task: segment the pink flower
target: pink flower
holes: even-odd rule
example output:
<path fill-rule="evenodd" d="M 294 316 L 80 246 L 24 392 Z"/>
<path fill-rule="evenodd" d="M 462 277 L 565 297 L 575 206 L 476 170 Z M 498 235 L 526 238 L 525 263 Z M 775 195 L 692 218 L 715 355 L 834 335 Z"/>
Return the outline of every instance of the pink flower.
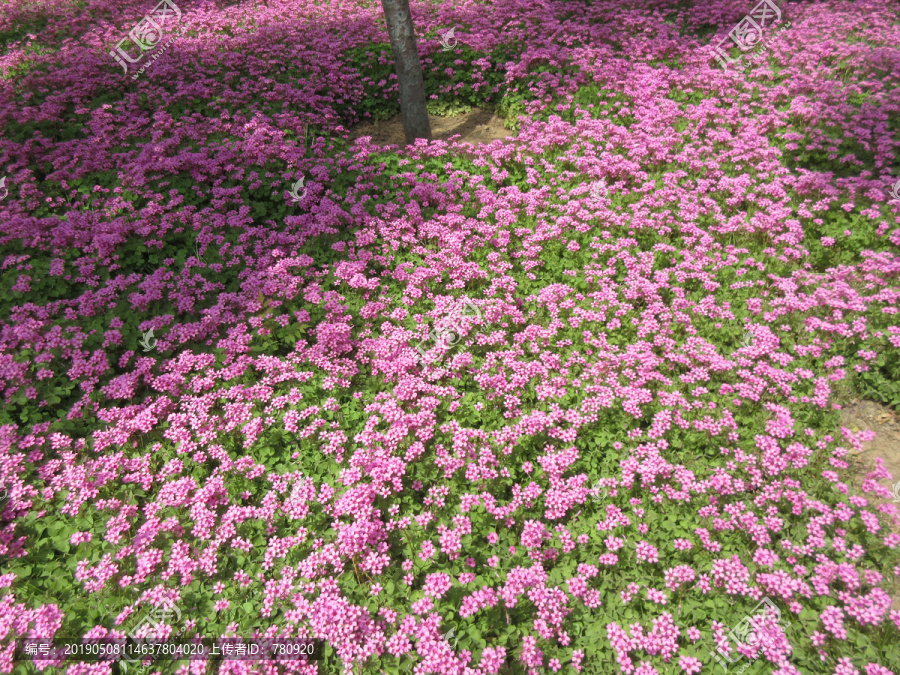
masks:
<path fill-rule="evenodd" d="M 702 662 L 698 659 L 688 656 L 681 656 L 679 660 L 679 665 L 683 672 L 687 673 L 689 675 L 700 672 L 702 668 Z"/>
<path fill-rule="evenodd" d="M 487 675 L 497 675 L 506 660 L 506 651 L 504 647 L 497 647 L 495 648 L 487 647 L 482 650 L 481 660 L 479 664 L 480 669 Z"/>
<path fill-rule="evenodd" d="M 659 553 L 657 548 L 645 541 L 637 542 L 636 550 L 638 560 L 653 563 L 659 562 Z"/>
<path fill-rule="evenodd" d="M 838 658 L 837 664 L 834 671 L 834 675 L 860 675 L 859 670 L 854 667 L 850 658 L 846 657 Z"/>
<path fill-rule="evenodd" d="M 824 627 L 829 632 L 836 638 L 842 640 L 846 640 L 848 634 L 843 624 L 844 612 L 840 607 L 834 606 L 829 606 L 822 611 L 820 616 Z"/>
<path fill-rule="evenodd" d="M 665 592 L 656 589 L 648 588 L 646 590 L 648 600 L 655 603 L 664 605 L 667 604 L 668 599 Z"/>
<path fill-rule="evenodd" d="M 91 541 L 93 536 L 91 532 L 76 532 L 71 535 L 70 539 L 70 543 L 74 545 L 83 543 L 87 543 Z"/>
<path fill-rule="evenodd" d="M 523 530 L 521 536 L 521 544 L 527 548 L 537 548 L 541 546 L 544 540 L 552 537 L 544 524 L 535 520 L 526 520 L 523 526 Z"/>
<path fill-rule="evenodd" d="M 424 560 L 430 559 L 435 554 L 436 550 L 434 545 L 431 540 L 427 540 L 422 543 L 420 558 Z"/>
<path fill-rule="evenodd" d="M 582 671 L 582 667 L 581 663 L 584 657 L 584 651 L 580 650 L 574 650 L 572 656 L 571 666 L 578 672 Z"/>
<path fill-rule="evenodd" d="M 421 615 L 430 611 L 433 607 L 433 601 L 431 597 L 426 597 L 414 602 L 411 606 L 412 613 Z"/>
<path fill-rule="evenodd" d="M 442 597 L 452 586 L 452 581 L 450 575 L 445 573 L 428 574 L 425 579 L 423 590 L 426 596 L 430 596 L 436 598 Z"/>

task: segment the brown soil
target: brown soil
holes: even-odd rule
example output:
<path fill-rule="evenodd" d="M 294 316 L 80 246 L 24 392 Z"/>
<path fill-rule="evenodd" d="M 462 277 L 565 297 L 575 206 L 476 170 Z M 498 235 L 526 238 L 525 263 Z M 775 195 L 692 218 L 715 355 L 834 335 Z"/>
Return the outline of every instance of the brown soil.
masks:
<path fill-rule="evenodd" d="M 900 415 L 891 409 L 871 401 L 856 400 L 842 410 L 842 424 L 853 431 L 870 430 L 877 434 L 875 439 L 864 444 L 861 451 L 848 457 L 851 469 L 854 473 L 856 486 L 860 486 L 866 474 L 874 469 L 876 457 L 882 457 L 887 468 L 892 473 L 892 478 L 878 481 L 890 490 L 900 479 Z M 892 608 L 900 610 L 900 584 L 895 583 L 894 587 Z M 865 495 L 877 503 L 889 503 L 894 501 L 890 498 L 880 498 Z M 899 527 L 894 527 L 894 531 L 900 531 Z"/>
<path fill-rule="evenodd" d="M 842 412 L 842 424 L 853 431 L 872 430 L 877 434 L 875 439 L 864 444 L 861 452 L 855 453 L 851 459 L 853 468 L 865 472 L 873 469 L 875 456 L 884 459 L 886 466 L 893 476 L 893 480 L 881 480 L 881 484 L 890 489 L 895 482 L 900 481 L 900 415 L 891 409 L 871 401 L 857 400 L 844 408 Z"/>
<path fill-rule="evenodd" d="M 433 139 L 449 140 L 451 136 L 460 135 L 457 141 L 475 144 L 489 143 L 495 140 L 501 140 L 515 136 L 515 132 L 510 131 L 503 126 L 504 119 L 486 110 L 476 109 L 471 112 L 451 117 L 440 117 L 429 115 Z M 406 146 L 400 115 L 381 122 L 361 122 L 350 129 L 348 135 L 352 141 L 365 136 L 371 137 L 373 143 L 380 146 L 391 145 Z"/>

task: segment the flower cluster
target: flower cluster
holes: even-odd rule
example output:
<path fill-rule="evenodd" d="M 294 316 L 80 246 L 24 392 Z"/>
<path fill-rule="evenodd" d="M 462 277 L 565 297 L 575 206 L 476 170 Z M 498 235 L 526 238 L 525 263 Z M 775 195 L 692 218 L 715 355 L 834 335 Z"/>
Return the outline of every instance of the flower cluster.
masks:
<path fill-rule="evenodd" d="M 838 400 L 847 387 L 896 405 L 900 239 L 890 173 L 896 158 L 896 9 L 879 0 L 844 5 L 791 3 L 791 27 L 766 45 L 766 62 L 730 78 L 705 59 L 742 9 L 729 0 L 692 3 L 598 2 L 411 3 L 430 96 L 441 106 L 495 105 L 518 135 L 479 147 L 453 138 L 391 149 L 345 131 L 364 117 L 394 114 L 398 89 L 379 3 L 300 0 L 182 5 L 184 29 L 142 78 L 126 81 L 102 53 L 147 10 L 145 0 L 95 0 L 87 13 L 60 0 L 0 6 L 4 182 L 0 234 L 0 637 L 147 630 L 144 610 L 174 603 L 184 616 L 158 621 L 173 632 L 316 637 L 331 645 L 321 663 L 271 663 L 264 672 L 411 672 L 462 675 L 553 672 L 697 673 L 721 660 L 761 659 L 776 672 L 900 673 L 900 616 L 890 595 L 900 570 L 900 517 L 887 484 L 897 482 L 881 461 L 859 481 L 850 460 L 872 436 L 840 426 Z M 469 298 L 479 316 L 439 320 L 455 347 L 435 362 L 420 358 L 415 347 L 442 316 Z M 765 596 L 789 621 L 740 622 Z M 443 54 L 435 29 L 454 24 L 467 55 Z M 111 673 L 107 664 L 65 664 L 70 675 Z M 302 201 L 284 197 L 298 174 L 309 177 Z M 263 672 L 244 662 L 227 662 L 222 672 Z M 0 673 L 12 670 L 11 651 L 0 649 Z M 155 349 L 140 348 L 152 330 Z"/>

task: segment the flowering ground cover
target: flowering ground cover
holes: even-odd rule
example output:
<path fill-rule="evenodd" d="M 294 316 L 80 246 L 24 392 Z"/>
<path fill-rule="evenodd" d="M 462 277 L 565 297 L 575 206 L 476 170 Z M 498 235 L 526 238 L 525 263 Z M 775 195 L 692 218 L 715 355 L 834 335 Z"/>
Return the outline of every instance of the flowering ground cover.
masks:
<path fill-rule="evenodd" d="M 890 190 L 900 176 L 900 10 L 888 1 L 781 3 L 787 29 L 768 33 L 756 56 L 724 72 L 712 49 L 754 6 L 731 0 L 411 3 L 433 113 L 448 113 L 493 106 L 519 134 L 484 146 L 438 141 L 404 149 L 348 140 L 345 130 L 361 119 L 385 119 L 399 110 L 384 24 L 378 3 L 180 1 L 179 34 L 135 80 L 109 52 L 153 7 L 143 0 L 13 2 L 0 6 L 0 161 L 5 193 L 0 205 L 0 491 L 0 671 L 439 674 L 582 673 L 900 673 L 899 517 L 880 466 L 855 488 L 845 457 L 866 438 L 841 427 L 835 397 L 841 390 L 900 407 L 900 202 Z M 324 641 L 321 661 L 158 661 L 148 665 L 14 659 L 14 638 L 144 636 L 314 637 Z M 452 26 L 459 45 L 444 49 L 438 33 Z"/>

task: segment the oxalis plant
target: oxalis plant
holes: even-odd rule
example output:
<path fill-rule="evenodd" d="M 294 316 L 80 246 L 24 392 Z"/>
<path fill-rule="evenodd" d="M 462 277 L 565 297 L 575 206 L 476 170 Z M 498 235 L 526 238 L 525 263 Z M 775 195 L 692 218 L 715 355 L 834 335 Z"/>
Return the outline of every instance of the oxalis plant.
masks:
<path fill-rule="evenodd" d="M 842 406 L 865 397 L 894 415 L 899 404 L 897 118 L 891 114 L 892 11 L 886 7 L 778 5 L 778 17 L 751 3 L 721 20 L 681 5 L 557 2 L 546 5 L 411 3 L 410 10 L 430 110 L 492 109 L 517 136 L 483 145 L 435 140 L 388 148 L 346 133 L 362 118 L 387 119 L 400 110 L 389 39 L 378 3 L 245 2 L 200 7 L 179 2 L 178 40 L 148 20 L 163 11 L 139 1 L 67 10 L 0 7 L 0 32 L 7 36 L 0 211 L 0 622 L 1 672 L 426 674 L 469 675 L 739 673 L 877 675 L 900 672 L 898 486 L 888 460 L 860 471 L 856 457 L 872 437 L 845 422 Z M 172 44 L 134 81 L 108 53 L 133 30 L 146 46 Z M 184 643 L 263 645 L 285 640 L 262 660 L 232 651 L 185 658 Z M 86 641 L 131 650 L 102 660 L 77 647 Z"/>

